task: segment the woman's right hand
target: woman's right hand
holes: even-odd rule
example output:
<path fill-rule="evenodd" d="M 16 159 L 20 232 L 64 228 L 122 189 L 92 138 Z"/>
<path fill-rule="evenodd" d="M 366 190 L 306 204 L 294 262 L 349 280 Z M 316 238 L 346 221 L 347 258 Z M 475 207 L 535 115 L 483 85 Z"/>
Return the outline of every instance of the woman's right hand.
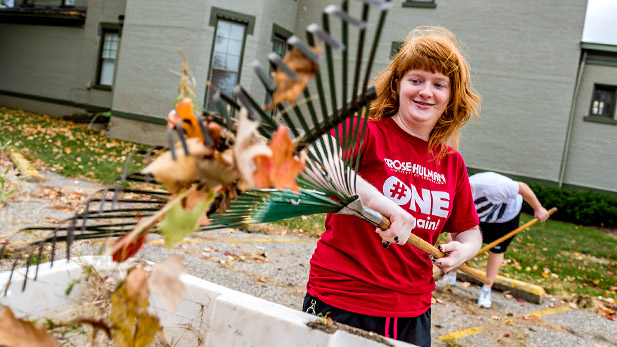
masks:
<path fill-rule="evenodd" d="M 386 213 L 385 215 L 390 221 L 390 228 L 383 230 L 378 228 L 374 231 L 379 234 L 382 240 L 404 246 L 411 235 L 413 229 L 416 225 L 416 219 L 410 214 L 404 211 L 401 207 L 397 205 L 388 216 Z"/>

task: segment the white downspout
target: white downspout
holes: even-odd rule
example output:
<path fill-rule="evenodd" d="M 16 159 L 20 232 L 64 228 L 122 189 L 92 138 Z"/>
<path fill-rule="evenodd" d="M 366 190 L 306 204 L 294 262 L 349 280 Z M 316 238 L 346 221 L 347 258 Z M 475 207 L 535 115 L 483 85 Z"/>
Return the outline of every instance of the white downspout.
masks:
<path fill-rule="evenodd" d="M 562 153 L 561 164 L 559 174 L 558 186 L 561 188 L 563 185 L 568 154 L 573 122 L 574 115 L 575 111 L 578 92 L 580 85 L 585 65 L 587 55 L 587 51 L 583 51 L 583 55 L 578 67 L 576 82 L 574 90 L 568 122 L 565 141 L 564 146 Z"/>

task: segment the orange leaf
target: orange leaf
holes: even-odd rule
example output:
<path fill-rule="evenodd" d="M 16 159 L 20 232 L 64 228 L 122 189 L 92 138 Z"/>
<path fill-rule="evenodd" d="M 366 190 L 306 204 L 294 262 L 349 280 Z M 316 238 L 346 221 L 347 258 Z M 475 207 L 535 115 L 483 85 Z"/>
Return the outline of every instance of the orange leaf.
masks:
<path fill-rule="evenodd" d="M 130 271 L 127 275 L 125 282 L 128 295 L 135 301 L 140 301 L 148 299 L 149 294 L 150 290 L 147 284 L 147 279 L 146 272 L 142 266 L 137 266 Z"/>
<path fill-rule="evenodd" d="M 283 62 L 292 70 L 297 73 L 298 77 L 294 82 L 283 70 L 279 68 L 272 74 L 277 88 L 272 97 L 272 102 L 264 108 L 267 110 L 273 110 L 275 105 L 285 101 L 295 104 L 296 97 L 304 90 L 309 79 L 315 75 L 319 66 L 306 56 L 294 46 L 284 57 Z M 321 48 L 312 48 L 313 52 L 319 54 Z"/>
<path fill-rule="evenodd" d="M 297 158 L 294 154 L 294 150 L 295 146 L 289 136 L 289 130 L 284 125 L 280 125 L 273 137 L 269 146 L 272 151 L 272 157 L 268 158 L 261 156 L 255 158 L 255 162 L 257 169 L 253 178 L 259 188 L 267 188 L 270 186 L 289 189 L 299 192 L 299 189 L 295 181 L 298 174 L 305 169 L 304 160 Z"/>
<path fill-rule="evenodd" d="M 199 138 L 203 143 L 204 138 L 199 126 L 198 121 L 194 113 L 194 108 L 192 100 L 190 97 L 185 97 L 180 100 L 176 106 L 176 112 L 180 119 L 187 138 Z"/>

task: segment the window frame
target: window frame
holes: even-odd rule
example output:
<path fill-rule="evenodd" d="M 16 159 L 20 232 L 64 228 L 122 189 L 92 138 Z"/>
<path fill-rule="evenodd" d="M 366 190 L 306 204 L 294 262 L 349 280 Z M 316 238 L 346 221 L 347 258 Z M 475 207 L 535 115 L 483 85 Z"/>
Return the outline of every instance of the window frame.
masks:
<path fill-rule="evenodd" d="M 615 115 L 617 99 L 617 85 L 613 85 L 600 83 L 595 83 L 592 93 L 589 109 L 588 115 L 583 118 L 584 121 L 600 123 L 607 124 L 617 125 L 617 120 Z M 612 89 L 612 102 L 609 111 L 607 115 L 596 114 L 592 113 L 593 109 L 593 103 L 596 96 L 596 92 L 598 87 L 604 88 L 608 88 Z"/>
<path fill-rule="evenodd" d="M 280 54 L 274 51 L 274 44 L 276 40 L 282 41 L 284 46 L 284 50 L 280 56 L 283 58 L 288 51 L 289 47 L 287 40 L 294 34 L 290 31 L 285 29 L 277 24 L 273 23 L 272 30 L 271 38 L 270 42 L 272 43 L 272 47 L 271 51 Z M 272 100 L 271 96 L 266 90 L 265 100 L 264 104 L 269 104 Z M 275 71 L 274 67 L 270 64 L 268 71 L 271 73 Z"/>
<path fill-rule="evenodd" d="M 99 38 L 99 47 L 97 57 L 97 66 L 95 78 L 95 82 L 92 88 L 96 89 L 112 91 L 116 78 L 117 65 L 119 56 L 120 44 L 121 39 L 122 35 L 122 25 L 117 23 L 100 23 L 99 28 L 98 34 Z M 103 58 L 102 56 L 104 48 L 105 40 L 105 34 L 117 33 L 118 37 L 118 42 L 116 50 L 116 56 L 114 60 L 114 65 L 113 78 L 111 86 L 101 84 L 101 75 L 103 63 Z"/>
<path fill-rule="evenodd" d="M 243 64 L 247 36 L 253 34 L 256 17 L 212 6 L 211 11 L 209 25 L 214 27 L 214 31 L 210 54 L 208 69 L 208 75 L 207 80 L 210 81 L 212 77 L 214 53 L 214 51 L 218 29 L 218 24 L 220 20 L 244 25 L 245 27 L 242 43 L 239 63 L 236 81 L 236 85 L 240 81 Z M 210 85 L 206 85 L 203 103 L 203 109 L 207 111 L 210 93 Z M 233 98 L 233 94 L 228 96 Z"/>
<path fill-rule="evenodd" d="M 419 0 L 404 0 L 402 4 L 402 7 L 412 7 L 425 8 L 429 8 L 433 9 L 437 7 L 436 1 L 434 0 L 425 1 Z"/>

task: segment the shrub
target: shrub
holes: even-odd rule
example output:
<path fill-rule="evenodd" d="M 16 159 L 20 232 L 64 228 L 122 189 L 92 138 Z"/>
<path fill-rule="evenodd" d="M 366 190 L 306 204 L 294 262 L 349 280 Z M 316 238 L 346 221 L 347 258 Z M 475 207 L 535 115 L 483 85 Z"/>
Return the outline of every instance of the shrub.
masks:
<path fill-rule="evenodd" d="M 617 197 L 606 194 L 588 191 L 581 191 L 545 186 L 537 184 L 529 184 L 529 185 L 545 208 L 557 207 L 558 211 L 550 218 L 581 225 L 587 225 L 612 228 L 617 226 Z M 533 214 L 533 210 L 527 203 L 523 203 L 523 211 Z"/>

